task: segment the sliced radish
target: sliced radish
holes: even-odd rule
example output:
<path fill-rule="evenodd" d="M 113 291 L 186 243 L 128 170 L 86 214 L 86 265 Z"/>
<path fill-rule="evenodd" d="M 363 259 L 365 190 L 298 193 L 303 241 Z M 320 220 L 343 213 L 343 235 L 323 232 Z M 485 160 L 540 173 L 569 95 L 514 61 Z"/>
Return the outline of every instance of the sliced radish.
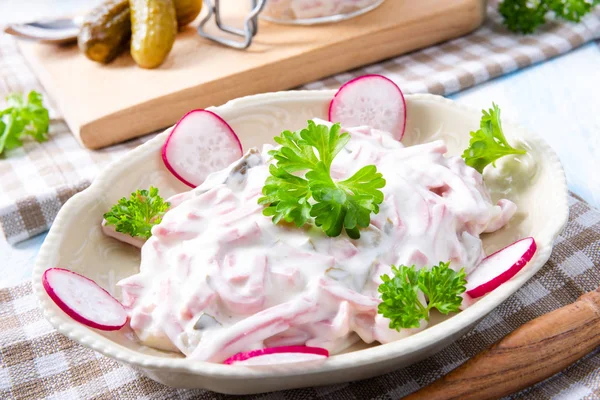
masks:
<path fill-rule="evenodd" d="M 304 346 L 281 346 L 254 350 L 238 353 L 224 361 L 224 364 L 235 365 L 257 366 L 274 365 L 311 361 L 324 360 L 329 356 L 329 351 L 323 348 Z"/>
<path fill-rule="evenodd" d="M 533 257 L 537 248 L 535 240 L 531 237 L 520 240 L 512 244 L 485 258 L 471 274 L 467 277 L 466 294 L 473 298 L 478 298 L 492 291 L 510 279 L 520 271 Z"/>
<path fill-rule="evenodd" d="M 108 331 L 118 330 L 124 326 L 127 320 L 127 312 L 120 302 L 93 281 L 72 271 L 60 268 L 50 268 L 44 272 L 42 282 L 47 293 L 60 309 L 75 320 L 87 326 L 98 329 Z"/>
<path fill-rule="evenodd" d="M 138 248 L 142 248 L 142 247 L 146 240 L 140 237 L 133 237 L 127 234 L 121 233 L 122 232 L 117 232 L 114 225 L 107 225 L 107 221 L 103 219 L 101 225 L 102 232 L 107 236 L 111 237 L 125 243 L 129 244 Z"/>
<path fill-rule="evenodd" d="M 329 122 L 339 122 L 346 127 L 350 127 L 366 125 L 373 128 L 389 132 L 398 140 L 402 139 L 405 130 L 406 120 L 406 104 L 402 91 L 392 80 L 380 75 L 364 75 L 349 81 L 340 88 L 332 100 L 329 107 Z"/>
<path fill-rule="evenodd" d="M 188 112 L 175 126 L 164 144 L 162 151 L 162 158 L 167 169 L 177 178 L 190 187 L 195 187 L 201 184 L 210 173 L 220 170 L 228 166 L 242 156 L 242 147 L 239 139 L 230 126 L 220 117 L 211 111 L 199 109 Z"/>

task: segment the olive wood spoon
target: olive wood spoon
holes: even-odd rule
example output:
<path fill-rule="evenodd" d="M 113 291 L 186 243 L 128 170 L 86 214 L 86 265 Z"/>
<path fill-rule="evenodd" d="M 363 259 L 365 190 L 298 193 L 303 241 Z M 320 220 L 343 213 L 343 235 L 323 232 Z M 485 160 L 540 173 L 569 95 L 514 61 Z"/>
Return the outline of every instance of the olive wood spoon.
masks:
<path fill-rule="evenodd" d="M 575 302 L 530 321 L 435 382 L 406 397 L 405 400 L 425 399 L 429 400 L 454 399 L 494 399 L 511 394 L 543 380 L 557 373 L 595 349 L 600 343 L 600 289 L 583 295 Z"/>

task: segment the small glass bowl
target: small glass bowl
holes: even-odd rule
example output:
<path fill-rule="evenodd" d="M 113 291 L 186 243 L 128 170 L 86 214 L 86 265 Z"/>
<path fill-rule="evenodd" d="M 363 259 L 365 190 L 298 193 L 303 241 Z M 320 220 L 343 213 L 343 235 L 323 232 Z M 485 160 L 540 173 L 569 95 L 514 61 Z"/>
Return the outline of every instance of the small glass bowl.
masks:
<path fill-rule="evenodd" d="M 342 21 L 363 14 L 372 10 L 382 4 L 384 0 L 267 0 L 266 4 L 260 15 L 261 19 L 271 22 L 286 24 L 309 25 L 329 23 Z"/>

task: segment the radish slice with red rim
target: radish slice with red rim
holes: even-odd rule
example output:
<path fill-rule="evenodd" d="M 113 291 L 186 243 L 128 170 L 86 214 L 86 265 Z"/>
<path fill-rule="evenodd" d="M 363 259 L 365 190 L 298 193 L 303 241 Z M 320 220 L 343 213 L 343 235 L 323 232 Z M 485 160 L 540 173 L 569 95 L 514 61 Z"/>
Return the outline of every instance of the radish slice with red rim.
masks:
<path fill-rule="evenodd" d="M 162 159 L 167 169 L 177 178 L 190 187 L 195 187 L 200 185 L 210 173 L 221 170 L 243 156 L 242 147 L 239 139 L 230 126 L 219 115 L 207 110 L 199 109 L 188 112 L 175 126 L 166 141 L 162 149 Z"/>
<path fill-rule="evenodd" d="M 224 364 L 250 366 L 258 366 L 275 365 L 324 360 L 329 356 L 329 352 L 324 348 L 304 346 L 281 346 L 254 350 L 238 353 L 224 361 Z"/>
<path fill-rule="evenodd" d="M 118 330 L 124 326 L 127 320 L 127 312 L 120 302 L 93 281 L 83 276 L 69 270 L 60 268 L 50 268 L 44 272 L 42 279 L 43 286 L 49 296 L 59 308 L 76 321 L 93 328 L 108 331 Z"/>
<path fill-rule="evenodd" d="M 500 250 L 485 258 L 471 274 L 467 278 L 466 293 L 473 298 L 478 298 L 494 290 L 502 284 L 508 281 L 520 271 L 533 257 L 537 248 L 534 238 L 529 237 L 518 241 Z"/>
<path fill-rule="evenodd" d="M 345 127 L 362 126 L 366 125 L 379 130 L 390 132 L 396 140 L 401 140 L 404 134 L 406 122 L 406 104 L 402 91 L 392 80 L 380 75 L 364 75 L 349 81 L 340 88 L 332 100 L 329 107 L 329 121 L 334 123 L 339 122 Z"/>

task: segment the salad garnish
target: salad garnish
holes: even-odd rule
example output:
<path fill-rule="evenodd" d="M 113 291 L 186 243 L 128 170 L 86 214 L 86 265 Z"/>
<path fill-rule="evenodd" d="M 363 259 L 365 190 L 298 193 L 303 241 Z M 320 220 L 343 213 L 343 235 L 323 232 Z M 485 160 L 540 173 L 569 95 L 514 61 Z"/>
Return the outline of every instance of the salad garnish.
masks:
<path fill-rule="evenodd" d="M 532 33 L 541 25 L 545 24 L 547 15 L 552 15 L 556 18 L 573 22 L 580 22 L 581 18 L 591 12 L 596 6 L 600 5 L 600 0 L 538 0 L 534 1 L 524 0 L 503 0 L 499 6 L 499 12 L 503 16 L 505 25 L 512 31 L 527 34 Z"/>
<path fill-rule="evenodd" d="M 22 138 L 25 136 L 30 136 L 38 142 L 43 142 L 48 140 L 49 121 L 49 111 L 43 106 L 42 95 L 35 91 L 30 91 L 25 100 L 20 93 L 12 93 L 6 97 L 8 107 L 0 111 L 0 155 L 6 150 L 10 150 L 19 147 L 23 145 Z"/>
<path fill-rule="evenodd" d="M 114 225 L 117 232 L 127 234 L 133 237 L 137 236 L 142 238 L 147 239 L 151 236 L 151 228 L 161 222 L 163 216 L 170 206 L 170 202 L 165 202 L 163 198 L 158 195 L 158 189 L 152 186 L 147 190 L 138 190 L 130 195 L 129 199 L 123 197 L 112 207 L 110 211 L 104 214 L 107 225 Z"/>
<path fill-rule="evenodd" d="M 462 301 L 461 293 L 465 292 L 467 283 L 464 268 L 457 272 L 449 268 L 450 262 L 441 262 L 438 266 L 416 270 L 415 266 L 408 267 L 404 265 L 397 267 L 392 265 L 393 276 L 391 277 L 385 274 L 380 277 L 384 281 L 378 288 L 382 301 L 378 307 L 378 313 L 390 320 L 389 328 L 399 330 L 403 328 L 418 328 L 423 319 L 429 320 L 429 311 L 434 308 L 444 314 L 458 311 Z M 427 297 L 427 307 L 419 299 L 419 291 Z"/>
<path fill-rule="evenodd" d="M 495 168 L 495 161 L 504 156 L 514 154 L 526 154 L 526 151 L 522 149 L 516 149 L 510 146 L 505 137 L 502 129 L 500 115 L 500 108 L 493 102 L 493 108 L 488 110 L 482 110 L 483 115 L 480 122 L 480 129 L 470 133 L 471 136 L 469 146 L 463 153 L 462 157 L 467 165 L 472 167 L 481 173 L 488 164 L 492 164 Z"/>
<path fill-rule="evenodd" d="M 48 268 L 42 276 L 42 284 L 48 295 L 60 309 L 76 321 L 93 328 L 106 331 L 113 331 L 121 329 L 128 321 L 127 312 L 122 304 L 94 281 L 70 270 L 59 268 Z M 73 290 L 74 285 L 78 290 Z"/>
<path fill-rule="evenodd" d="M 312 217 L 316 226 L 320 227 L 330 237 L 339 236 L 344 229 L 350 238 L 356 239 L 360 237 L 359 227 L 369 227 L 371 213 L 377 214 L 384 197 L 379 189 L 385 186 L 385 181 L 374 165 L 363 166 L 350 178 L 335 182 L 331 176 L 331 164 L 336 156 L 350 140 L 349 133 L 341 133 L 341 124 L 335 124 L 330 128 L 325 125 L 317 125 L 311 120 L 306 128 L 295 132 L 286 130 L 273 139 L 283 147 L 268 153 L 278 162 L 269 166 L 270 175 L 266 181 L 262 191 L 264 196 L 258 199 L 259 204 L 267 206 L 263 211 L 264 216 L 271 216 L 273 223 L 277 224 L 282 220 L 300 227 L 306 224 Z M 304 176 L 295 173 L 305 172 Z"/>

